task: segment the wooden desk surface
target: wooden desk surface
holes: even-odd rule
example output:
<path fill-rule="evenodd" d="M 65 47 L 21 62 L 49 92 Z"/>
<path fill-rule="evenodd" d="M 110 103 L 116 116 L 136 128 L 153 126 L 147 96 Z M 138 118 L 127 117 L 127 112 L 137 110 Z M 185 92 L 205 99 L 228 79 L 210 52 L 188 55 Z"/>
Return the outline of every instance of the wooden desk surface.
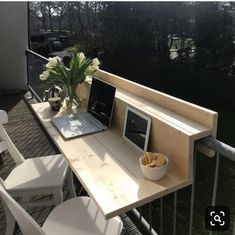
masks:
<path fill-rule="evenodd" d="M 142 153 L 122 138 L 121 133 L 114 129 L 82 137 L 66 140 L 62 137 L 52 124 L 50 120 L 52 116 L 61 116 L 65 111 L 58 113 L 52 112 L 47 102 L 32 105 L 33 110 L 55 143 L 64 155 L 73 171 L 97 205 L 107 219 L 126 212 L 131 209 L 138 207 L 158 198 L 191 184 L 191 179 L 181 175 L 180 172 L 175 172 L 170 164 L 166 177 L 158 181 L 149 181 L 142 175 L 138 161 Z"/>

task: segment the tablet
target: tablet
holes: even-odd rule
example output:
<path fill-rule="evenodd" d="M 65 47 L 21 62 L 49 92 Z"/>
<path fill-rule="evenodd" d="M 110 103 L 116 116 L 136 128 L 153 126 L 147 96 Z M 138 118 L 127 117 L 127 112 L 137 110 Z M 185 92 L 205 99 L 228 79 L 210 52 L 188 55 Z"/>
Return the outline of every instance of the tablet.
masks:
<path fill-rule="evenodd" d="M 129 106 L 127 106 L 126 111 L 124 124 L 123 133 L 123 138 L 127 140 L 139 149 L 144 152 L 148 151 L 147 150 L 149 137 L 151 121 L 151 118 L 133 108 Z"/>

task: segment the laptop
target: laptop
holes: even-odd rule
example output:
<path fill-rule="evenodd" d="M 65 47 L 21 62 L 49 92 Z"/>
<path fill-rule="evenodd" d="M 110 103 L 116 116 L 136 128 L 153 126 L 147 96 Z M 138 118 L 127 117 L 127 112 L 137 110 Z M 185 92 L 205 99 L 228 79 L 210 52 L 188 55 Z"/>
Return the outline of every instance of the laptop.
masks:
<path fill-rule="evenodd" d="M 113 110 L 115 94 L 116 88 L 109 84 L 98 79 L 92 78 L 92 82 L 90 92 L 88 104 L 88 108 L 86 112 L 79 112 L 75 114 L 71 114 L 69 115 L 52 118 L 52 122 L 54 125 L 65 139 L 81 136 L 93 133 L 102 131 L 107 129 L 111 126 L 111 122 Z"/>

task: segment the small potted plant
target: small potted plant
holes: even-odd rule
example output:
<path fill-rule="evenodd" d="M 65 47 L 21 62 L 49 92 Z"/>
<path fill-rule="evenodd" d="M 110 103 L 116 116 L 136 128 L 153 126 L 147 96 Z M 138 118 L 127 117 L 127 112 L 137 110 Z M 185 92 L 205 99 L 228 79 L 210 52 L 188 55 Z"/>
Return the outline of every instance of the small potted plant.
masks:
<path fill-rule="evenodd" d="M 68 66 L 65 66 L 62 61 L 58 56 L 51 58 L 49 58 L 49 62 L 46 65 L 46 70 L 40 75 L 40 79 L 44 81 L 50 79 L 55 83 L 63 86 L 65 94 L 66 106 L 67 109 L 71 109 L 74 103 L 77 107 L 81 107 L 81 99 L 76 96 L 76 89 L 79 83 L 80 84 L 85 80 L 87 76 L 92 74 L 99 69 L 100 61 L 96 58 L 92 59 L 86 58 L 83 52 L 81 52 L 76 55 L 72 57 L 70 62 L 69 62 Z"/>

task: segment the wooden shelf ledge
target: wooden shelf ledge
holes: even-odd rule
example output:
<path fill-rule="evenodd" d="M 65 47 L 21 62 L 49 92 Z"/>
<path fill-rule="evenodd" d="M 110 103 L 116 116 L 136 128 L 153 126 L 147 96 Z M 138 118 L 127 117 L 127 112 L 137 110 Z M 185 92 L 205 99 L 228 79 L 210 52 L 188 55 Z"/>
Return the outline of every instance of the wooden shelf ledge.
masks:
<path fill-rule="evenodd" d="M 212 132 L 211 128 L 207 127 L 187 118 L 165 108 L 151 102 L 143 99 L 118 88 L 116 94 L 116 98 L 122 100 L 122 101 L 127 103 L 137 109 L 145 113 L 151 117 L 157 119 L 170 126 L 187 135 L 196 139 L 204 137 L 210 135 Z"/>

